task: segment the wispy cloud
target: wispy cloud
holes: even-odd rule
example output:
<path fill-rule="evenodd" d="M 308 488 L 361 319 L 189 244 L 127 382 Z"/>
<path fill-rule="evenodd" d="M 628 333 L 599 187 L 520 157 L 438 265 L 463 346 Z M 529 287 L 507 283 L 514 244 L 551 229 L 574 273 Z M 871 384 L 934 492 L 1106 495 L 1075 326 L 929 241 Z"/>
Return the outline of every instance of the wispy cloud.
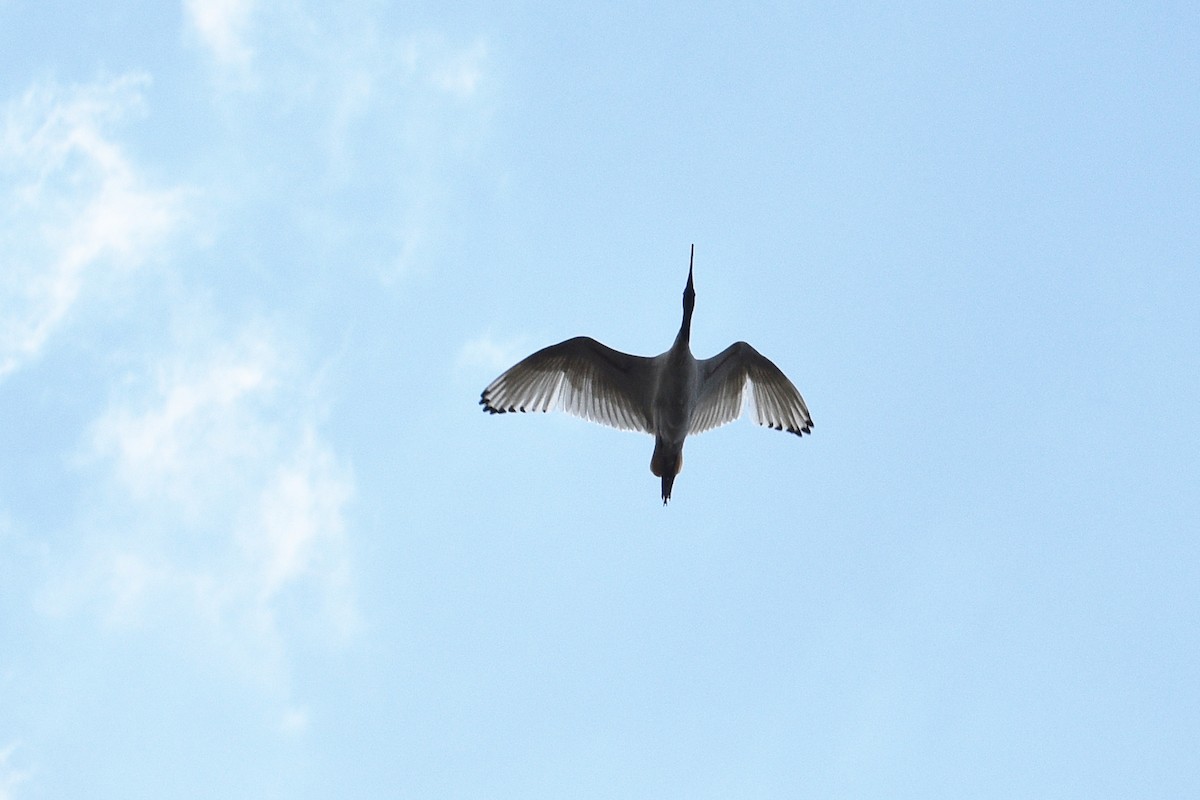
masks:
<path fill-rule="evenodd" d="M 487 43 L 479 39 L 470 45 L 442 55 L 439 62 L 432 71 L 432 78 L 435 85 L 444 91 L 465 98 L 475 95 L 485 77 L 484 67 L 488 53 Z"/>
<path fill-rule="evenodd" d="M 344 641 L 359 626 L 343 514 L 355 491 L 352 475 L 318 434 L 319 414 L 304 368 L 283 351 L 271 330 L 252 326 L 224 339 L 208 339 L 179 348 L 121 386 L 89 434 L 84 457 L 100 486 L 81 527 L 92 539 L 86 553 L 43 596 L 43 609 L 62 614 L 95 607 L 106 625 L 129 628 L 193 631 L 242 671 L 276 684 L 286 673 L 288 631 L 319 631 L 331 641 Z"/>
<path fill-rule="evenodd" d="M 459 369 L 490 372 L 497 372 L 512 366 L 521 355 L 521 343 L 516 340 L 498 340 L 490 334 L 483 334 L 465 343 L 460 349 L 455 363 Z"/>
<path fill-rule="evenodd" d="M 376 3 L 356 1 L 333 5 L 313 2 L 242 4 L 227 0 L 211 5 L 189 0 L 189 25 L 199 36 L 202 18 L 214 30 L 236 30 L 236 49 L 206 44 L 205 52 L 219 69 L 211 98 L 235 142 L 237 172 L 230 177 L 258 194 L 276 192 L 287 200 L 281 209 L 304 217 L 304 230 L 313 233 L 311 252 L 321 250 L 324 259 L 339 254 L 386 282 L 426 264 L 445 232 L 442 227 L 459 172 L 469 165 L 485 135 L 491 112 L 488 42 L 481 36 L 454 39 L 434 33 L 397 31 L 381 23 Z M 236 58 L 218 55 L 225 49 L 244 54 Z M 357 205 L 354 215 L 340 213 L 346 205 Z M 364 196 L 373 198 L 367 207 L 359 202 Z"/>
<path fill-rule="evenodd" d="M 249 24 L 256 0 L 184 0 L 183 6 L 186 19 L 191 29 L 219 67 L 237 74 L 246 75 L 250 69 L 253 52 L 247 41 Z"/>
<path fill-rule="evenodd" d="M 286 674 L 292 638 L 318 631 L 326 640 L 342 641 L 359 628 L 348 525 L 355 489 L 354 472 L 325 435 L 312 355 L 288 344 L 303 312 L 265 291 L 241 305 L 243 280 L 227 280 L 252 241 L 261 275 L 281 269 L 271 237 L 283 239 L 295 285 L 338 269 L 365 269 L 386 280 L 430 259 L 464 169 L 487 121 L 490 86 L 487 41 L 388 30 L 369 1 L 344 6 L 247 0 L 183 0 L 183 22 L 200 55 L 220 70 L 204 113 L 213 128 L 197 139 L 203 152 L 180 152 L 175 164 L 160 164 L 155 174 L 204 175 L 204 187 L 152 180 L 121 127 L 146 116 L 149 75 L 132 74 L 75 86 L 40 84 L 5 104 L 0 126 L 0 379 L 42 355 L 85 304 L 113 279 L 138 303 L 157 308 L 153 323 L 130 323 L 115 357 L 101 331 L 87 331 L 99 351 L 126 372 L 108 376 L 108 401 L 89 398 L 75 418 L 94 420 L 80 435 L 73 526 L 51 558 L 38 607 L 46 613 L 92 616 L 103 625 L 207 642 L 206 651 L 271 682 Z M 209 270 L 173 245 L 201 210 L 215 231 L 204 255 L 233 268 Z M 232 310 L 191 325 L 187 305 L 215 295 Z M 172 256 L 165 281 L 127 281 L 130 271 Z M 296 734 L 308 727 L 307 714 L 287 697 L 280 729 Z M 471 357 L 496 366 L 505 358 L 482 340 Z M 251 323 L 237 316 L 247 305 L 271 316 L 272 323 Z M 178 335 L 157 329 L 164 320 L 181 320 Z"/>
<path fill-rule="evenodd" d="M 186 352 L 162 359 L 148 368 L 148 376 L 139 377 L 144 386 L 123 390 L 95 426 L 92 437 L 93 452 L 111 461 L 119 484 L 134 500 L 166 502 L 188 516 L 211 508 L 217 500 L 240 492 L 241 484 L 232 480 L 234 472 L 257 467 L 263 453 L 276 444 L 268 439 L 274 432 L 260 422 L 273 401 L 282 367 L 279 356 L 266 334 L 246 331 L 232 341 L 184 345 L 200 352 Z"/>
<path fill-rule="evenodd" d="M 307 710 L 302 707 L 292 707 L 284 711 L 281 716 L 280 723 L 280 730 L 285 734 L 292 736 L 297 736 L 306 732 L 309 727 L 309 716 Z"/>
<path fill-rule="evenodd" d="M 17 768 L 11 762 L 13 754 L 18 748 L 18 742 L 12 742 L 0 749 L 0 800 L 16 800 L 16 790 L 20 784 L 25 783 L 31 776 L 31 771 Z"/>
<path fill-rule="evenodd" d="M 0 172 L 10 176 L 11 186 L 0 198 L 0 260 L 5 266 L 0 272 L 0 379 L 38 355 L 78 301 L 94 270 L 118 271 L 135 267 L 152 257 L 183 217 L 184 192 L 180 187 L 160 188 L 149 184 L 111 132 L 118 123 L 142 110 L 142 91 L 148 80 L 143 74 L 67 88 L 50 85 L 35 86 L 5 106 L 0 140 Z"/>

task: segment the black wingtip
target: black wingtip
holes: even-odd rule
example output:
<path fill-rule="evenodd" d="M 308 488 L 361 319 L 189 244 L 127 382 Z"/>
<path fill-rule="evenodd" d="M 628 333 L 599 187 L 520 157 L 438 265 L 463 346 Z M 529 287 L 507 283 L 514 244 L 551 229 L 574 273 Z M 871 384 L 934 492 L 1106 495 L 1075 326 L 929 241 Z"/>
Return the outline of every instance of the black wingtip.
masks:
<path fill-rule="evenodd" d="M 811 435 L 814 424 L 810 421 L 800 428 L 797 428 L 789 426 L 785 428 L 782 424 L 778 424 L 770 422 L 765 423 L 761 423 L 770 429 L 780 431 L 785 431 L 801 438 L 805 433 Z"/>
<path fill-rule="evenodd" d="M 490 414 L 500 414 L 513 409 L 506 409 L 493 406 L 486 390 L 481 395 L 479 403 L 482 407 L 483 411 Z"/>

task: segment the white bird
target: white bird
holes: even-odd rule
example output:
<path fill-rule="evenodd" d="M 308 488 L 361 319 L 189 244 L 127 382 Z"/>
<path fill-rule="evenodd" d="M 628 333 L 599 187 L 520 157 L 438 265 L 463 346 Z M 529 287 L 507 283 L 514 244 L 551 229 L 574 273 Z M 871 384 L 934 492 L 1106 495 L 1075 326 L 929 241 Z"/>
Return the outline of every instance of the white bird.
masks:
<path fill-rule="evenodd" d="M 504 372 L 482 391 L 480 403 L 488 413 L 562 410 L 585 419 L 617 428 L 655 435 L 655 445 L 650 466 L 652 473 L 661 478 L 663 504 L 669 501 L 675 476 L 682 470 L 684 438 L 726 424 L 741 416 L 748 385 L 752 390 L 756 423 L 800 436 L 811 432 L 813 422 L 803 397 L 781 370 L 747 343 L 739 341 L 712 358 L 697 360 L 690 351 L 690 329 L 695 299 L 692 272 L 694 253 L 693 243 L 683 302 L 683 322 L 671 348 L 657 357 L 636 356 L 616 351 L 589 337 L 579 336 L 539 350 Z"/>

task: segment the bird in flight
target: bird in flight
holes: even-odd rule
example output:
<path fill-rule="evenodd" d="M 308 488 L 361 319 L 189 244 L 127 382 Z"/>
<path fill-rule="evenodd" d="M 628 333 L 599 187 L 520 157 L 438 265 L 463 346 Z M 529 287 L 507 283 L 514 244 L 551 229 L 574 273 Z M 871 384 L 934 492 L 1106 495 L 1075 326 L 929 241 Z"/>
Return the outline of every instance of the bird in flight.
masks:
<path fill-rule="evenodd" d="M 653 358 L 622 353 L 583 335 L 539 350 L 504 372 L 482 391 L 480 403 L 487 413 L 548 411 L 556 408 L 600 424 L 654 435 L 655 445 L 649 469 L 660 479 L 664 506 L 670 500 L 674 479 L 682 470 L 684 438 L 727 424 L 740 417 L 750 387 L 756 423 L 800 436 L 811 432 L 813 422 L 803 397 L 781 370 L 746 342 L 738 341 L 710 359 L 695 359 L 690 350 L 690 330 L 695 300 L 693 280 L 694 252 L 693 243 L 683 301 L 683 323 L 669 350 Z"/>

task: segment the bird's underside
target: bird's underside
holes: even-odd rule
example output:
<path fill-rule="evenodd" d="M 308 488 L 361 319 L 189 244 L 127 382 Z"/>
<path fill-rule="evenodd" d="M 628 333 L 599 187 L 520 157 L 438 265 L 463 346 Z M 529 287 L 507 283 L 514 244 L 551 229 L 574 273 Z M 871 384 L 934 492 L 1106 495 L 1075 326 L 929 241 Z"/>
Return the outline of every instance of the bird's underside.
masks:
<path fill-rule="evenodd" d="M 658 359 L 621 353 L 588 337 L 577 337 L 537 351 L 502 374 L 483 390 L 479 404 L 490 414 L 560 410 L 597 423 L 624 430 L 655 433 L 652 421 L 653 399 L 648 388 Z M 748 398 L 754 407 L 756 423 L 800 436 L 811 432 L 813 422 L 803 398 L 778 367 L 744 342 L 737 342 L 713 358 L 698 360 L 699 386 L 686 433 L 697 434 L 737 420 Z"/>
<path fill-rule="evenodd" d="M 650 469 L 663 480 L 663 503 L 670 499 L 673 480 L 682 468 L 682 440 L 678 442 L 678 457 L 665 455 L 654 426 L 653 399 L 648 388 L 656 383 L 654 370 L 661 367 L 664 357 L 654 358 L 624 354 L 587 337 L 577 337 L 536 352 L 497 377 L 481 394 L 480 405 L 489 413 L 565 411 L 570 414 L 611 427 L 656 435 L 655 455 Z M 770 361 L 745 342 L 738 342 L 711 359 L 697 360 L 698 387 L 684 436 L 697 434 L 729 423 L 741 416 L 747 401 L 753 406 L 756 423 L 800 436 L 811 433 L 813 422 L 803 398 L 784 374 Z"/>
<path fill-rule="evenodd" d="M 669 501 L 674 480 L 682 468 L 684 438 L 737 420 L 749 398 L 758 424 L 800 436 L 811 432 L 813 421 L 801 394 L 777 366 L 745 342 L 737 342 L 710 359 L 696 360 L 690 352 L 689 339 L 695 296 L 691 266 L 683 297 L 683 321 L 672 348 L 657 357 L 634 356 L 612 349 L 589 337 L 576 337 L 535 352 L 503 373 L 482 391 L 480 403 L 489 414 L 559 410 L 615 428 L 646 433 L 656 436 L 651 471 L 661 478 L 664 505 Z"/>

